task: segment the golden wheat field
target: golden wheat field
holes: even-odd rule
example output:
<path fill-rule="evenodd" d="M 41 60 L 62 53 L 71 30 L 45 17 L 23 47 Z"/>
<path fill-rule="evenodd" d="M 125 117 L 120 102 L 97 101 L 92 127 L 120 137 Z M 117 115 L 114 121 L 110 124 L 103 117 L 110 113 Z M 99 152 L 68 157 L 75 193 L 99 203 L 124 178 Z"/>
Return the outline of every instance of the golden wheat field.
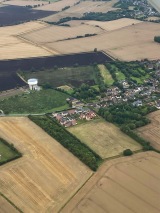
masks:
<path fill-rule="evenodd" d="M 103 33 L 96 36 L 78 39 L 78 43 L 76 39 L 72 40 L 56 42 L 51 43 L 44 45 L 48 48 L 50 48 L 60 53 L 64 53 L 65 54 L 82 52 L 93 51 L 95 47 L 99 50 L 102 50 L 114 57 L 120 60 L 130 61 L 133 60 L 139 60 L 147 58 L 150 59 L 159 59 L 160 57 L 159 44 L 154 42 L 154 36 L 159 35 L 160 31 L 159 24 L 153 23 L 143 22 L 138 24 L 132 25 L 127 27 L 112 31 Z"/>
<path fill-rule="evenodd" d="M 64 8 L 68 6 L 70 7 L 77 3 L 79 0 L 61 0 L 56 2 L 55 2 L 39 7 L 34 9 L 40 10 L 53 11 L 60 11 Z"/>
<path fill-rule="evenodd" d="M 0 59 L 6 59 L 25 58 L 30 57 L 45 56 L 53 54 L 52 51 L 46 50 L 48 49 L 44 47 L 44 48 L 27 41 L 23 39 L 23 40 L 18 37 L 18 35 L 25 32 L 29 32 L 35 30 L 37 30 L 46 26 L 45 24 L 38 22 L 28 22 L 30 23 L 26 23 L 14 26 L 5 27 L 1 27 L 0 30 Z"/>
<path fill-rule="evenodd" d="M 9 142 L 14 144 L 15 147 L 23 154 L 22 158 L 16 160 L 1 166 L 0 175 L 0 191 L 19 208 L 25 213 L 54 212 L 54 213 L 58 212 L 63 205 L 69 200 L 84 183 L 91 176 L 92 172 L 76 158 L 56 141 L 48 135 L 40 128 L 27 118 L 23 117 L 4 117 L 0 119 L 0 137 L 2 137 Z"/>
<path fill-rule="evenodd" d="M 109 161 L 102 165 L 98 171 L 88 182 L 77 194 L 64 208 L 60 213 L 134 213 L 138 213 L 142 212 L 149 213 L 160 213 L 160 204 L 159 200 L 160 188 L 159 182 L 160 174 L 160 155 L 156 153 L 152 152 L 147 152 L 145 153 L 140 153 L 133 156 Z"/>
<path fill-rule="evenodd" d="M 143 127 L 137 129 L 137 131 L 140 135 L 141 136 L 147 140 L 151 142 L 151 145 L 159 150 L 160 150 L 160 110 L 157 111 L 149 114 L 148 117 L 151 121 L 151 123 Z"/>
<path fill-rule="evenodd" d="M 56 26 L 47 26 L 38 30 L 33 31 L 29 33 L 26 33 L 20 36 L 23 38 L 37 44 L 43 44 L 50 43 L 58 41 L 65 40 L 71 38 L 75 38 L 78 36 L 85 36 L 85 34 L 98 34 L 103 32 L 103 30 L 93 26 L 82 25 L 74 27 Z M 44 36 L 45 35 L 47 36 Z"/>

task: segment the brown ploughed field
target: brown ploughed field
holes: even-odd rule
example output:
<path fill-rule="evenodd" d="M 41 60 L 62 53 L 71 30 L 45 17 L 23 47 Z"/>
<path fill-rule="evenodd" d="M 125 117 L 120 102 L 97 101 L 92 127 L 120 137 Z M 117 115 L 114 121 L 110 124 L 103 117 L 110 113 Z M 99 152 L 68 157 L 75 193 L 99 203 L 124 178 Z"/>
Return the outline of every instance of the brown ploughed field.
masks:
<path fill-rule="evenodd" d="M 138 128 L 137 131 L 139 135 L 140 133 L 140 136 L 144 138 L 150 142 L 151 142 L 151 145 L 157 149 L 160 150 L 160 110 L 157 111 L 149 114 L 148 117 L 151 121 L 151 123 L 143 127 Z"/>
<path fill-rule="evenodd" d="M 64 208 L 60 213 L 134 213 L 138 213 L 142 212 L 147 213 L 160 213 L 160 204 L 159 200 L 160 192 L 160 186 L 159 182 L 160 178 L 160 155 L 156 153 L 152 152 L 138 153 L 131 157 L 125 157 L 109 161 L 102 165 L 98 171 L 86 184 L 73 198 Z"/>
<path fill-rule="evenodd" d="M 26 213 L 52 212 L 56 213 L 76 192 L 84 183 L 91 176 L 92 172 L 76 158 L 56 141 L 47 134 L 27 118 L 21 117 L 0 117 L 0 136 L 9 142 L 13 143 L 16 148 L 23 154 L 22 158 L 16 160 L 1 166 L 0 173 L 0 192 L 6 196 L 10 200 L 21 210 Z"/>
<path fill-rule="evenodd" d="M 18 213 L 19 211 L 14 208 L 16 207 L 14 207 L 4 198 L 0 195 L 0 212 L 3 213 Z"/>

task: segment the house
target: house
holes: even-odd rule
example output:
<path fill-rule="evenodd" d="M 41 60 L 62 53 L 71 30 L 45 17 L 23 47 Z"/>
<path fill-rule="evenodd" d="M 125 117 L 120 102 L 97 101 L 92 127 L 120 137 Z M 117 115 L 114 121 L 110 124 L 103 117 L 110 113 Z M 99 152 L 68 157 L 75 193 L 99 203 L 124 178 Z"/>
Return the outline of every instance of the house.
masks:
<path fill-rule="evenodd" d="M 138 100 L 134 102 L 133 101 L 132 105 L 137 107 L 142 106 L 142 101 L 140 100 Z"/>

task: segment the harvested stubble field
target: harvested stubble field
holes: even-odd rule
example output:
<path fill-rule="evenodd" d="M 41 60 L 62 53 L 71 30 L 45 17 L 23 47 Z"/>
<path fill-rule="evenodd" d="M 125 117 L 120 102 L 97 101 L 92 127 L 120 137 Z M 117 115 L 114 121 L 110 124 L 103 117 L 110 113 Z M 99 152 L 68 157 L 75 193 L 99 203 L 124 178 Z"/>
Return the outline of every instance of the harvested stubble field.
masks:
<path fill-rule="evenodd" d="M 160 34 L 160 29 L 159 24 L 153 23 L 143 22 L 138 24 L 133 25 L 123 28 L 98 35 L 86 38 L 82 38 L 77 40 L 76 39 L 72 40 L 56 42 L 47 44 L 46 45 L 47 48 L 51 48 L 55 51 L 67 54 L 72 53 L 92 51 L 95 47 L 99 50 L 103 50 L 115 58 L 122 60 L 129 61 L 145 59 L 145 58 L 152 59 L 159 59 L 160 57 L 159 44 L 154 42 L 154 36 Z"/>
<path fill-rule="evenodd" d="M 84 143 L 86 144 L 92 149 L 100 156 L 104 159 L 107 158 L 114 157 L 122 154 L 123 150 L 130 148 L 133 151 L 140 150 L 141 146 L 135 141 L 120 131 L 120 129 L 112 124 L 105 121 L 101 119 L 97 119 L 92 121 L 72 127 L 66 129 L 78 138 Z"/>
<path fill-rule="evenodd" d="M 89 21 L 84 23 L 92 26 L 98 26 L 107 31 L 110 31 L 120 29 L 128 26 L 133 25 L 140 23 L 141 23 L 141 21 L 133 19 L 125 18 L 121 18 L 123 19 L 120 19 L 112 21 L 104 21 L 106 22 L 98 21 Z"/>
<path fill-rule="evenodd" d="M 36 8 L 34 9 L 45 11 L 60 11 L 64 8 L 68 6 L 70 6 L 70 7 L 77 3 L 78 2 L 80 1 L 78 0 L 59 0 L 61 1 L 54 2 L 50 4 L 46 5 Z"/>
<path fill-rule="evenodd" d="M 93 26 L 82 25 L 74 27 L 56 26 L 49 26 L 42 28 L 38 30 L 33 31 L 29 33 L 21 34 L 21 37 L 34 43 L 39 44 L 48 44 L 54 42 L 68 39 L 75 38 L 78 36 L 85 36 L 85 34 L 99 34 L 103 32 L 104 31 L 99 28 Z M 44 36 L 45 35 L 47 36 Z"/>
<path fill-rule="evenodd" d="M 107 2 L 107 3 L 103 1 L 80 1 L 82 2 L 78 4 L 74 6 L 73 6 L 66 10 L 67 13 L 70 14 L 74 13 L 78 14 L 82 14 L 92 12 L 103 12 L 105 13 L 112 10 L 117 10 L 117 8 L 114 8 L 112 7 L 114 3 L 112 2 L 118 2 L 116 1 Z"/>
<path fill-rule="evenodd" d="M 113 213 L 138 213 L 142 212 L 149 213 L 160 213 L 160 204 L 159 200 L 160 188 L 159 182 L 160 174 L 160 155 L 156 153 L 152 152 L 146 152 L 137 154 L 131 157 L 123 158 L 110 161 L 103 164 L 99 170 L 76 195 L 64 208 L 61 213 Z"/>
<path fill-rule="evenodd" d="M 149 114 L 148 117 L 151 121 L 151 123 L 143 127 L 137 129 L 137 133 L 141 135 L 140 136 L 144 138 L 150 142 L 151 142 L 151 145 L 155 148 L 159 150 L 160 150 L 160 110 L 157 111 Z"/>
<path fill-rule="evenodd" d="M 9 199 L 19 208 L 24 212 L 32 212 L 36 213 L 43 212 L 52 212 L 56 213 L 74 194 L 84 183 L 91 175 L 93 173 L 76 158 L 56 141 L 48 135 L 40 128 L 33 123 L 27 118 L 22 117 L 16 118 L 8 117 L 0 118 L 0 136 L 8 141 L 13 143 L 17 149 L 23 153 L 23 157 L 20 159 L 7 164 L 1 167 L 0 174 L 0 192 L 4 194 Z"/>
<path fill-rule="evenodd" d="M 18 38 L 17 35 L 23 33 L 28 32 L 42 28 L 46 26 L 46 25 L 39 22 L 28 22 L 30 23 L 26 23 L 14 26 L 2 27 L 0 29 L 0 58 L 1 60 L 6 59 L 25 58 L 30 57 L 47 56 L 52 54 L 51 52 L 47 50 L 36 45 L 26 41 Z"/>
<path fill-rule="evenodd" d="M 19 211 L 14 208 L 16 207 L 14 207 L 4 198 L 0 195 L 0 212 L 3 213 L 19 213 Z"/>
<path fill-rule="evenodd" d="M 8 5 L 23 6 L 34 6 L 37 5 L 35 6 L 41 5 L 45 5 L 49 3 L 47 1 L 33 0 L 10 0 L 8 1 L 4 1 L 3 4 L 6 5 L 4 4 Z"/>

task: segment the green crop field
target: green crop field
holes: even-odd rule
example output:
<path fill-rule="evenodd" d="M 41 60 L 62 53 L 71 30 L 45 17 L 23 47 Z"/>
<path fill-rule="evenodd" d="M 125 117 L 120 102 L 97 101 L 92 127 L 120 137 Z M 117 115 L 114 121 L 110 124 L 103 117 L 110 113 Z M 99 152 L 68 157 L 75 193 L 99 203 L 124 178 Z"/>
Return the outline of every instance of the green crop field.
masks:
<path fill-rule="evenodd" d="M 82 67 L 54 68 L 55 69 L 37 71 L 33 72 L 33 71 L 28 72 L 24 72 L 20 71 L 19 74 L 26 80 L 28 80 L 30 78 L 37 78 L 39 82 L 40 85 L 48 84 L 54 88 L 61 86 L 66 85 L 73 87 L 77 87 L 81 85 L 82 83 L 86 83 L 90 85 L 94 85 L 95 84 L 94 77 L 94 66 L 82 66 Z"/>
<path fill-rule="evenodd" d="M 13 159 L 15 159 L 19 157 L 20 157 L 20 153 L 19 153 L 15 150 L 12 149 L 9 144 L 6 143 L 8 142 L 4 142 L 4 140 L 0 138 L 0 154 L 1 156 L 0 161 L 0 165 L 1 165 L 10 161 Z"/>
<path fill-rule="evenodd" d="M 28 94 L 23 94 L 18 96 L 11 97 L 2 101 L 0 101 L 0 109 L 4 111 L 4 113 L 17 114 L 19 113 L 24 114 L 37 113 L 41 113 L 58 110 L 60 109 L 61 110 L 68 108 L 68 104 L 66 102 L 66 98 L 70 97 L 69 96 L 69 95 L 63 93 L 52 89 L 46 89 L 48 90 L 35 91 L 31 92 Z"/>

